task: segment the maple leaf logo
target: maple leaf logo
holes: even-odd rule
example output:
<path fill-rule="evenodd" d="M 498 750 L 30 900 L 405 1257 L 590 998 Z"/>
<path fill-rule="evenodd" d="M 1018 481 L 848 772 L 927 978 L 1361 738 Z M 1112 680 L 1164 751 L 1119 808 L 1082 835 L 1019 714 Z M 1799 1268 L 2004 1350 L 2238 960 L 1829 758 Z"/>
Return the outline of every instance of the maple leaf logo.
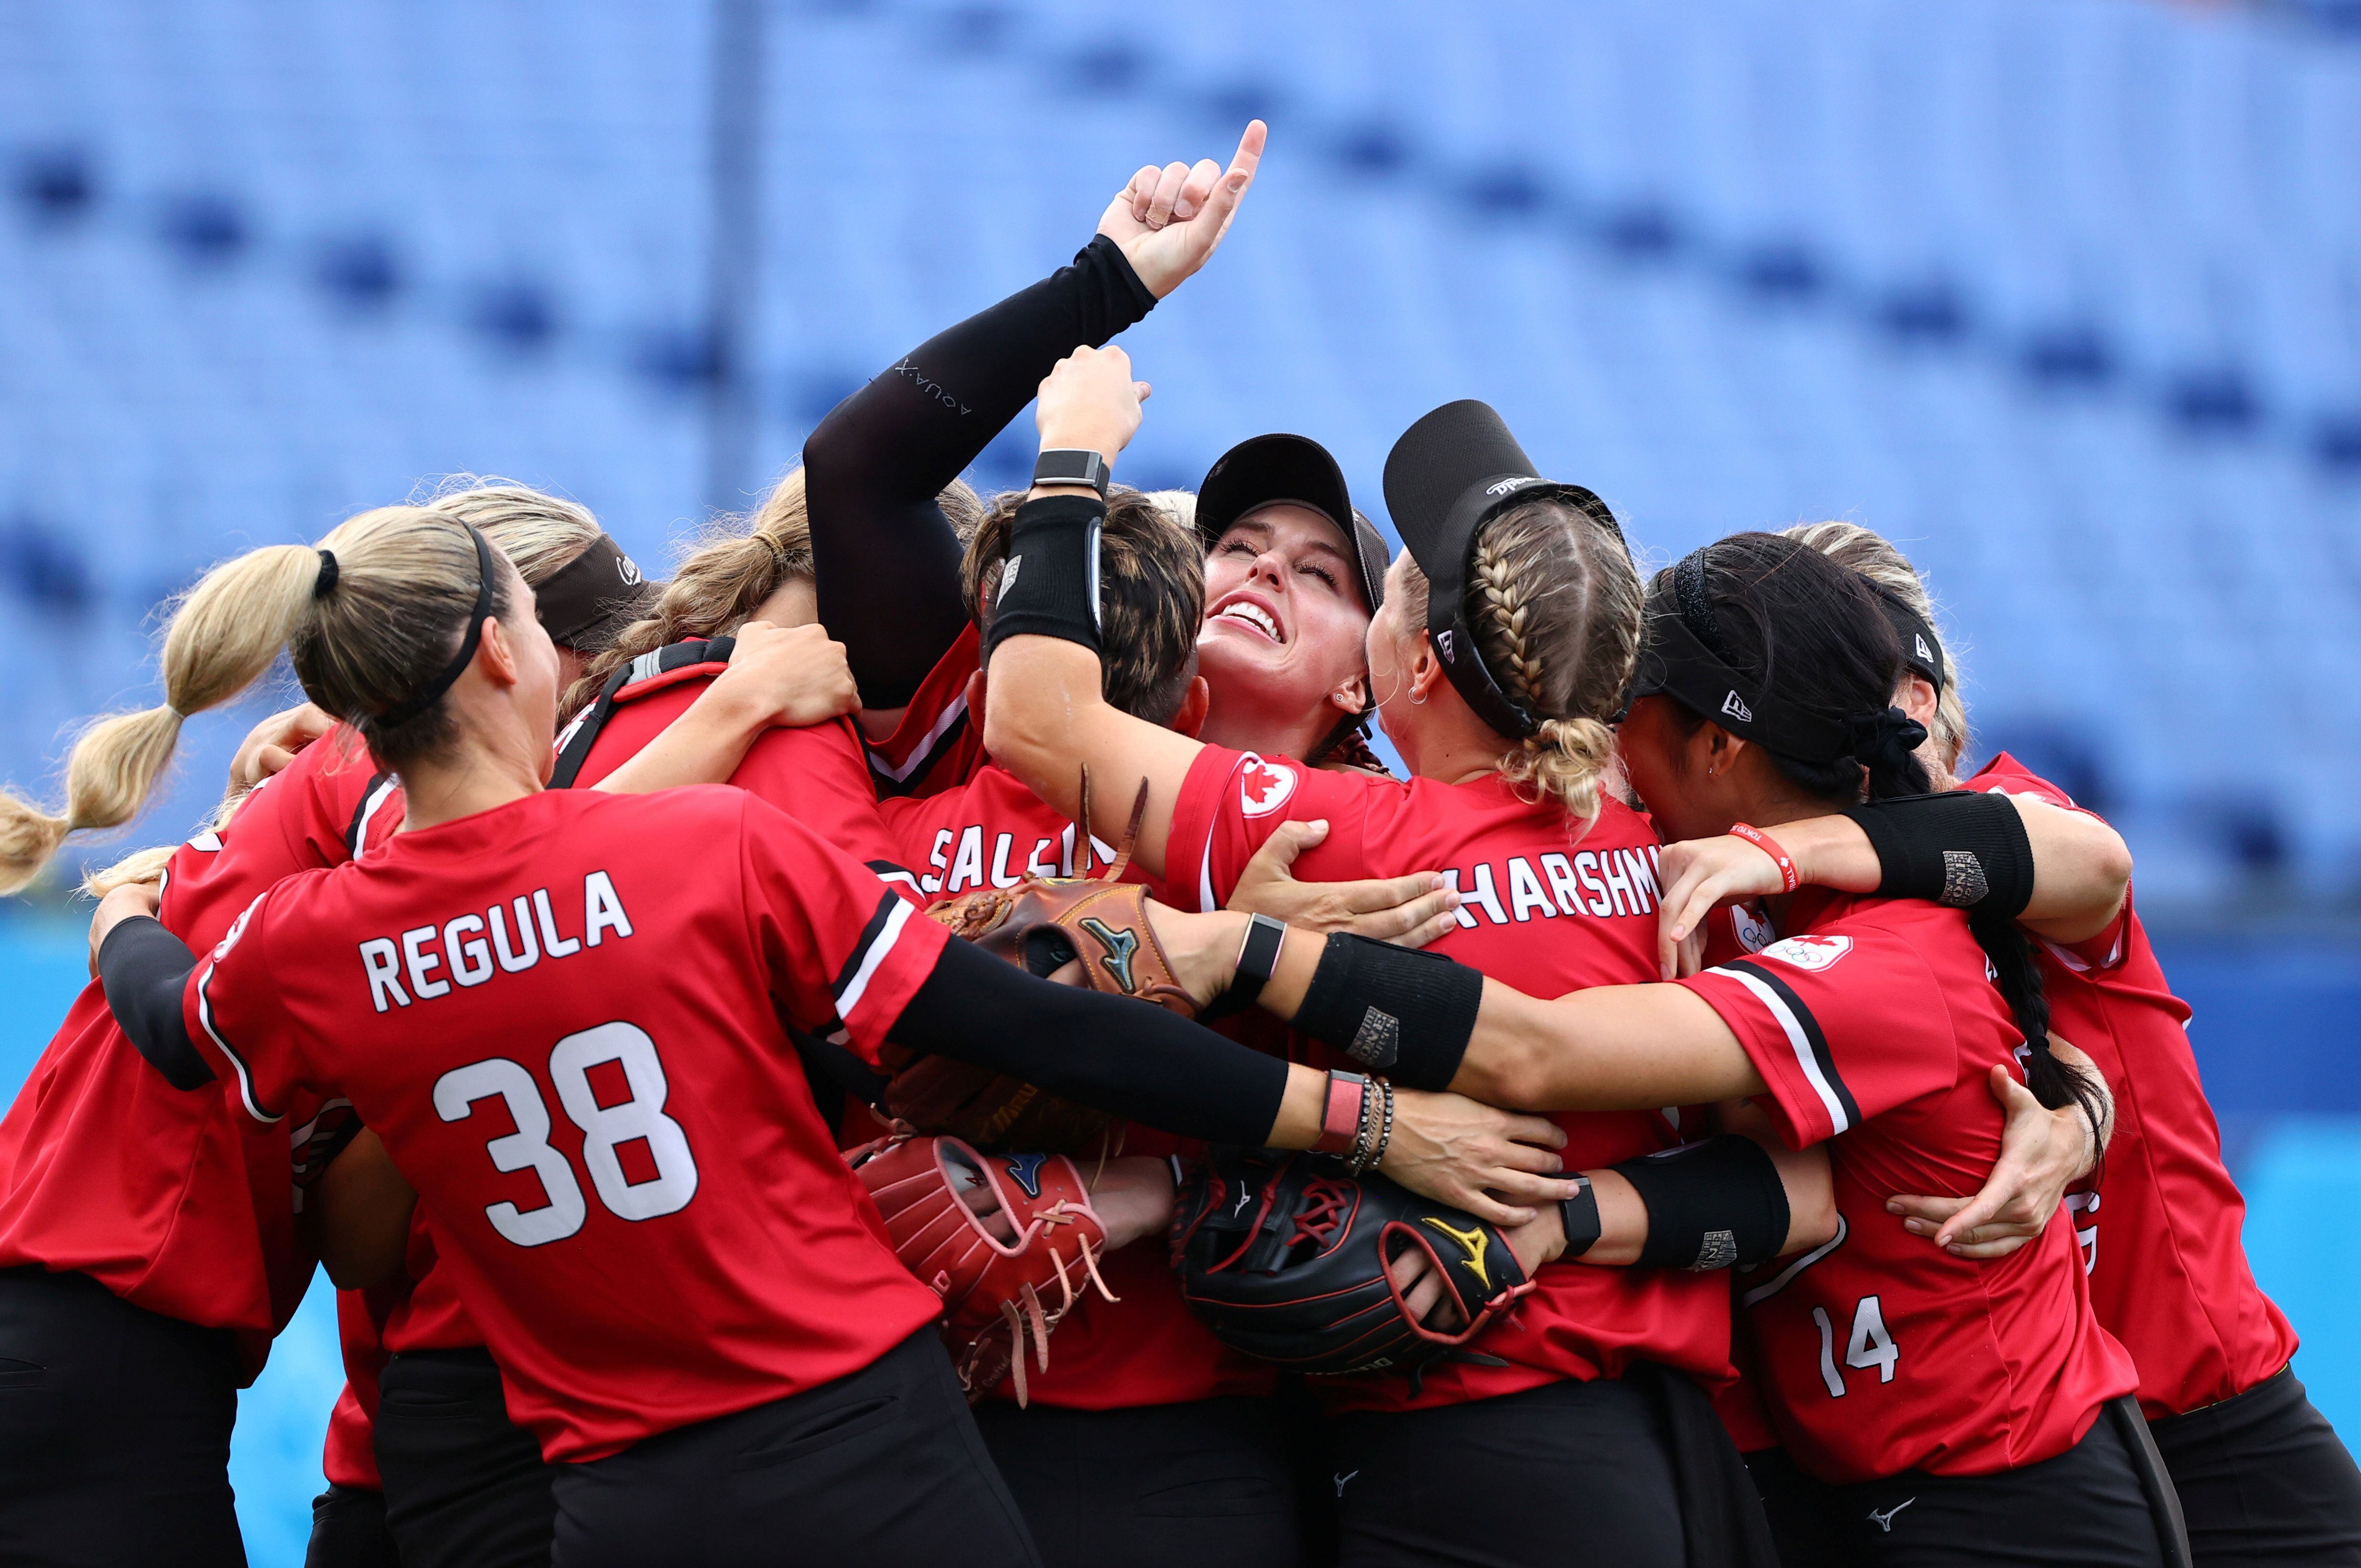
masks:
<path fill-rule="evenodd" d="M 1249 817 L 1259 817 L 1278 811 L 1291 796 L 1297 785 L 1297 776 L 1291 768 L 1272 765 L 1255 754 L 1247 753 L 1240 769 L 1240 796 L 1243 814 Z"/>

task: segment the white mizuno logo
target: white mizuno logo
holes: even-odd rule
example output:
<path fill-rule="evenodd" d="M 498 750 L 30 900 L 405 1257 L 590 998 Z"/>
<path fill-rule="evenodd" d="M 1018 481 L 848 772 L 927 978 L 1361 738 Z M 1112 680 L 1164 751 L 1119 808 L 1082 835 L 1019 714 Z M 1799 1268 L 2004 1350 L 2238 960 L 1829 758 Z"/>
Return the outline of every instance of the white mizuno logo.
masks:
<path fill-rule="evenodd" d="M 1337 1497 L 1341 1498 L 1349 1481 L 1358 1475 L 1358 1469 L 1352 1472 L 1335 1475 L 1333 1476 Z"/>
<path fill-rule="evenodd" d="M 1916 654 L 1919 659 L 1931 663 L 1933 659 L 1933 654 L 1923 635 L 1914 633 Z"/>
<path fill-rule="evenodd" d="M 1867 1517 L 1880 1526 L 1882 1532 L 1890 1533 L 1894 1518 L 1916 1500 L 1914 1497 L 1884 1511 L 1872 1510 Z"/>
<path fill-rule="evenodd" d="M 1737 692 L 1730 690 L 1721 707 L 1721 712 L 1742 722 L 1751 722 L 1753 718 L 1751 708 L 1745 704 Z"/>

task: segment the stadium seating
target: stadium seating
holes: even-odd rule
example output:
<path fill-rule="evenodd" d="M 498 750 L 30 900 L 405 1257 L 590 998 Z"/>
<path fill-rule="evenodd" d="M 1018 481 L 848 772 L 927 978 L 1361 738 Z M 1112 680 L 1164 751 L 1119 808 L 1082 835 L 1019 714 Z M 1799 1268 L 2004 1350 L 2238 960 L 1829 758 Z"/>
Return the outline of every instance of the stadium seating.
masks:
<path fill-rule="evenodd" d="M 761 430 L 734 491 L 749 500 L 835 398 L 935 326 L 1053 266 L 1086 237 L 1100 203 L 1142 159 L 1223 154 L 1249 113 L 1273 124 L 1268 171 L 1224 257 L 1130 341 L 1158 394 L 1126 477 L 1186 484 L 1232 439 L 1274 426 L 1320 435 L 1371 501 L 1389 437 L 1432 401 L 1474 394 L 1501 406 L 1543 463 L 1605 493 L 1659 559 L 1730 529 L 1847 515 L 1906 542 L 1955 615 L 1985 739 L 2026 749 L 2125 821 L 2152 900 L 2342 896 L 2361 886 L 2360 706 L 2338 672 L 2361 666 L 2361 55 L 2347 5 L 2198 10 L 2099 0 L 1994 0 L 1937 10 L 1859 0 L 1796 9 L 1759 0 L 1503 0 L 1476 7 L 1225 0 L 829 0 L 760 7 L 767 30 L 759 234 L 762 291 L 749 354 Z M 506 473 L 574 493 L 649 558 L 704 515 L 709 10 L 646 5 L 373 0 L 297 12 L 260 0 L 158 6 L 89 0 L 8 11 L 0 48 L 0 630 L 19 650 L 16 696 L 0 710 L 0 771 L 45 785 L 69 718 L 152 692 L 141 618 L 211 558 L 245 543 L 297 538 L 454 469 Z M 229 724 L 199 732 L 190 777 L 214 777 Z M 1025 461 L 1019 438 L 987 454 L 979 480 L 1009 483 Z M 178 831 L 210 791 L 195 781 L 157 819 Z"/>

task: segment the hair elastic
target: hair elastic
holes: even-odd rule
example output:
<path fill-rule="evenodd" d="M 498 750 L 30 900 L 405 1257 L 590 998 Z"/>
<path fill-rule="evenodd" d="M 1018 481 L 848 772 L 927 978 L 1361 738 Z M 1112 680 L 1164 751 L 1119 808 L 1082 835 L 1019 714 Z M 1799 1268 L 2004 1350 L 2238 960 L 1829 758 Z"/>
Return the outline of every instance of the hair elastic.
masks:
<path fill-rule="evenodd" d="M 312 591 L 312 598 L 318 599 L 326 598 L 335 586 L 339 578 L 339 565 L 333 552 L 325 548 L 317 550 L 319 568 Z"/>
<path fill-rule="evenodd" d="M 456 655 L 436 678 L 407 702 L 383 713 L 370 716 L 378 725 L 390 729 L 419 716 L 438 702 L 471 663 L 478 647 L 484 620 L 492 613 L 494 570 L 491 550 L 483 534 L 471 524 L 461 523 L 474 543 L 479 571 L 479 584 L 473 611 Z"/>

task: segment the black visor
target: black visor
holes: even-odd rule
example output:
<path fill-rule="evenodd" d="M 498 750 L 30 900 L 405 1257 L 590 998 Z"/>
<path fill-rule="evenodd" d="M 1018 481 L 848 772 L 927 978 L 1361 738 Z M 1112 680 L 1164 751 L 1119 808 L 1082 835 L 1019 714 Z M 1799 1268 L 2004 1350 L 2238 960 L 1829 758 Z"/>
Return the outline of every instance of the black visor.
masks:
<path fill-rule="evenodd" d="M 1210 554 L 1235 521 L 1265 506 L 1281 503 L 1298 504 L 1326 517 L 1345 537 L 1365 604 L 1371 616 L 1380 608 L 1389 552 L 1381 534 L 1356 511 L 1339 466 L 1322 444 L 1296 434 L 1274 433 L 1251 438 L 1224 452 L 1207 473 L 1197 492 L 1194 518 L 1204 549 Z"/>

